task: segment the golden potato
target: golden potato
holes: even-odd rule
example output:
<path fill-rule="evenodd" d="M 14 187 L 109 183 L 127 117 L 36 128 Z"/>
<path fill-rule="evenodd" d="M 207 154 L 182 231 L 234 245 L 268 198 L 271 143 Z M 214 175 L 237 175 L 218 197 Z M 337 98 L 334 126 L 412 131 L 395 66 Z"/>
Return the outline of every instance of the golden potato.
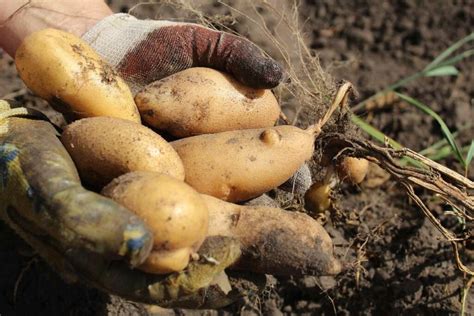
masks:
<path fill-rule="evenodd" d="M 174 272 L 181 271 L 185 269 L 189 263 L 191 254 L 196 252 L 188 247 L 173 250 L 152 250 L 150 254 L 147 258 L 143 264 L 138 267 L 141 270 L 149 273 L 158 274 L 164 274 Z"/>
<path fill-rule="evenodd" d="M 270 90 L 256 89 L 244 86 L 229 75 L 213 69 L 197 67 L 185 70 L 155 82 L 149 85 L 136 95 L 135 100 L 144 121 L 155 128 L 163 130 L 177 137 L 182 137 L 233 130 L 269 127 L 274 125 L 280 115 L 280 108 L 276 99 Z"/>
<path fill-rule="evenodd" d="M 369 164 L 367 160 L 363 158 L 345 157 L 340 164 L 337 165 L 337 173 L 340 179 L 349 183 L 353 184 L 357 184 L 361 183 L 364 179 L 368 171 Z"/>
<path fill-rule="evenodd" d="M 65 114 L 68 119 L 98 116 L 110 116 L 140 122 L 140 117 L 129 88 L 113 69 L 84 41 L 72 34 L 54 29 L 46 29 L 33 33 L 26 38 L 16 52 L 15 61 L 19 75 L 24 82 L 34 93 L 50 102 L 57 110 Z"/>
<path fill-rule="evenodd" d="M 305 208 L 309 211 L 314 214 L 322 213 L 326 210 L 331 206 L 331 191 L 332 191 L 330 183 L 318 182 L 314 182 L 311 186 L 305 193 L 304 198 L 305 204 Z"/>
<path fill-rule="evenodd" d="M 161 274 L 184 269 L 188 264 L 191 254 L 197 251 L 204 240 L 208 230 L 208 210 L 200 194 L 183 182 L 169 176 L 152 172 L 139 171 L 126 174 L 115 179 L 103 189 L 102 194 L 110 198 L 129 209 L 141 218 L 150 229 L 154 237 L 154 242 L 152 253 L 140 268 L 148 272 Z"/>
<path fill-rule="evenodd" d="M 234 202 L 248 200 L 272 189 L 280 185 L 292 176 L 305 161 L 311 158 L 314 148 L 314 134 L 312 130 L 303 130 L 293 126 L 286 125 L 262 129 L 251 129 L 201 135 L 178 140 L 171 143 L 183 161 L 186 176 L 185 181 L 201 193 L 208 194 L 224 200 Z"/>
<path fill-rule="evenodd" d="M 123 174 L 134 171 L 152 171 L 166 174 L 184 181 L 184 168 L 182 162 L 174 149 L 160 136 L 145 126 L 122 119 L 107 117 L 93 117 L 79 120 L 67 126 L 62 133 L 61 141 L 73 159 L 80 174 L 82 180 L 91 186 L 101 188 L 115 178 Z"/>

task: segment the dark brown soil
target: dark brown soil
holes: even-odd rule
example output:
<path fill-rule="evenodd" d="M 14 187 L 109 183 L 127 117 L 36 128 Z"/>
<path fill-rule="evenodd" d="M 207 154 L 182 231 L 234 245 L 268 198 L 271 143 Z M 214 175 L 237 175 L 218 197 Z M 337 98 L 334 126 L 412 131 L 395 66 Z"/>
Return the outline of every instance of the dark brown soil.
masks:
<path fill-rule="evenodd" d="M 252 314 L 374 314 L 459 314 L 463 275 L 456 269 L 451 247 L 394 182 L 390 180 L 374 187 L 367 183 L 357 188 L 341 186 L 338 210 L 333 212 L 325 227 L 333 238 L 338 256 L 345 265 L 345 271 L 336 277 L 277 278 L 273 286 L 258 299 L 252 298 L 246 304 L 230 306 L 225 312 Z M 354 1 L 306 0 L 301 10 L 310 38 L 310 44 L 320 55 L 324 66 L 331 70 L 337 79 L 348 79 L 356 85 L 362 100 L 392 83 L 421 69 L 450 44 L 471 32 L 474 24 L 474 4 L 471 0 L 459 1 L 428 1 L 410 0 L 396 1 L 360 0 Z M 0 226 L 0 260 L 2 267 L 0 274 L 0 315 L 25 315 L 34 314 L 61 315 L 65 314 L 128 315 L 147 314 L 145 307 L 130 303 L 86 287 L 67 284 L 6 227 Z M 458 77 L 421 79 L 401 90 L 424 102 L 441 115 L 451 129 L 456 130 L 473 121 L 474 115 L 474 60 L 473 57 L 457 66 L 461 73 Z M 412 149 L 420 150 L 442 138 L 441 131 L 432 118 L 405 104 L 395 103 L 368 114 L 367 119 L 385 133 Z M 26 93 L 16 74 L 12 60 L 0 52 L 0 98 L 6 96 L 46 110 L 46 103 Z M 114 10 L 126 12 L 134 1 L 113 1 Z M 146 309 L 156 314 L 181 314 L 185 311 Z M 462 132 L 460 140 L 473 139 L 474 133 L 472 128 Z M 452 157 L 442 162 L 460 172 L 460 167 Z M 474 313 L 474 295 L 468 299 L 467 312 Z M 442 212 L 443 207 L 433 202 L 429 205 L 437 212 Z M 211 6 L 212 12 L 226 12 L 221 6 Z M 62 119 L 52 112 L 48 112 L 58 123 Z"/>

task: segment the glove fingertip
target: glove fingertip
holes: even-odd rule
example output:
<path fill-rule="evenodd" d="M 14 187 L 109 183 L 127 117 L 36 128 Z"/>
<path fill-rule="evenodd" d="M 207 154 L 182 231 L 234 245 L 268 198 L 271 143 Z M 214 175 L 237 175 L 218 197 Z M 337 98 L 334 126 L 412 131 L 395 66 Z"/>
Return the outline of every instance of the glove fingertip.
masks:
<path fill-rule="evenodd" d="M 132 223 L 128 224 L 124 231 L 123 236 L 124 237 L 122 247 L 121 246 L 120 254 L 128 257 L 130 265 L 133 267 L 137 266 L 143 263 L 150 253 L 153 243 L 153 239 L 151 234 L 143 225 L 139 220 L 137 223 Z"/>
<path fill-rule="evenodd" d="M 236 36 L 223 33 L 221 39 L 214 64 L 218 68 L 223 61 L 225 70 L 233 75 L 238 80 L 242 83 L 248 86 L 259 89 L 269 89 L 278 86 L 284 78 L 284 69 L 277 61 L 263 54 L 261 49 L 256 45 L 250 41 Z"/>
<path fill-rule="evenodd" d="M 251 87 L 261 89 L 270 89 L 279 85 L 283 79 L 284 75 L 284 71 L 280 64 L 273 60 L 268 58 L 258 58 L 250 59 L 246 60 L 246 64 L 241 63 L 238 67 L 234 67 L 232 73 L 239 81 Z"/>

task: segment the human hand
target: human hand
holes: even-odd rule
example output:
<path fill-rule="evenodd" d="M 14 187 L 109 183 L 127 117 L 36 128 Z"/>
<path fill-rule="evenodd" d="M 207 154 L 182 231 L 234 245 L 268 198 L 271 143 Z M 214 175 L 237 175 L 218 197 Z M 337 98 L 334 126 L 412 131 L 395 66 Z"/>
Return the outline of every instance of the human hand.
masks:
<path fill-rule="evenodd" d="M 211 292 L 199 291 L 209 287 L 212 280 L 240 256 L 239 243 L 232 238 L 207 238 L 199 253 L 201 260 L 192 261 L 185 272 L 175 273 L 164 276 L 152 275 L 132 268 L 141 264 L 149 254 L 152 246 L 152 236 L 142 221 L 123 207 L 111 200 L 83 188 L 73 162 L 60 142 L 52 125 L 39 115 L 0 99 L 0 217 L 39 253 L 57 271 L 70 280 L 79 280 L 112 293 L 137 301 L 167 306 L 188 306 L 195 301 L 194 309 L 203 306 L 219 306 L 230 303 L 229 298 L 216 287 L 210 287 Z"/>
<path fill-rule="evenodd" d="M 151 275 L 129 268 L 139 265 L 149 253 L 149 234 L 144 225 L 126 210 L 116 204 L 82 188 L 77 182 L 77 174 L 66 153 L 54 135 L 54 130 L 47 123 L 13 117 L 6 119 L 11 127 L 0 137 L 0 144 L 6 145 L 6 151 L 0 154 L 0 160 L 4 160 L 3 172 L 15 171 L 9 179 L 18 185 L 3 188 L 0 192 L 4 207 L 0 216 L 26 240 L 58 271 L 72 279 L 79 279 L 110 292 L 138 301 L 170 306 L 183 306 L 181 299 L 197 294 L 197 300 L 206 300 L 205 304 L 186 303 L 188 307 L 217 306 L 225 302 L 229 303 L 230 298 L 209 285 L 211 279 L 238 258 L 240 251 L 232 239 L 219 246 L 203 247 L 203 255 L 214 254 L 220 264 L 208 270 L 209 262 L 193 262 L 190 266 L 193 274 L 173 274 L 166 278 Z M 180 24 L 148 20 L 140 21 L 127 15 L 115 15 L 107 18 L 86 33 L 85 39 L 101 26 L 103 30 L 89 42 L 100 53 L 115 66 L 135 91 L 145 84 L 186 68 L 196 66 L 212 67 L 229 72 L 241 81 L 253 87 L 268 88 L 275 86 L 281 81 L 282 71 L 279 65 L 263 55 L 257 47 L 246 40 L 226 33 L 217 32 L 194 24 Z M 98 9 L 92 5 L 87 9 L 98 14 L 89 18 L 86 12 L 71 11 L 77 2 L 65 0 L 56 9 L 56 1 L 36 1 L 9 21 L 9 27 L 0 31 L 0 43 L 12 56 L 24 37 L 37 30 L 48 27 L 58 28 L 80 35 L 100 19 L 112 14 L 103 8 Z M 125 48 L 113 47 L 113 51 L 123 54 L 121 59 L 105 54 L 97 45 L 109 22 L 118 17 L 123 23 L 123 28 L 119 28 L 117 43 L 127 44 Z M 143 40 L 128 42 L 119 38 L 131 30 L 135 32 L 132 37 Z M 153 294 L 149 290 L 159 288 L 174 294 L 170 296 Z M 142 67 L 143 60 L 150 61 L 151 69 L 147 70 Z M 22 149 L 11 155 L 11 144 Z M 134 29 L 135 22 L 146 27 Z M 149 41 L 150 33 L 154 34 L 156 41 Z M 17 127 L 21 131 L 21 139 L 17 139 Z M 39 159 L 38 154 L 49 158 L 43 161 Z M 43 209 L 42 213 L 35 213 L 36 208 Z M 207 298 L 199 297 L 200 293 L 206 293 Z M 104 2 L 93 0 L 86 0 L 91 3 Z M 11 200 L 19 204 L 13 207 Z M 64 188 L 58 184 L 71 185 Z M 75 19 L 84 14 L 80 21 Z"/>
<path fill-rule="evenodd" d="M 272 59 L 265 56 L 257 46 L 246 39 L 228 33 L 216 31 L 196 24 L 149 20 L 139 20 L 128 14 L 114 14 L 103 0 L 64 0 L 60 1 L 42 0 L 29 1 L 21 0 L 0 0 L 0 46 L 13 57 L 17 49 L 25 37 L 34 32 L 46 28 L 55 28 L 81 36 L 121 73 L 131 86 L 134 92 L 144 85 L 190 67 L 200 66 L 213 68 L 227 72 L 246 85 L 257 88 L 272 88 L 278 85 L 283 78 L 283 71 L 280 65 Z"/>
<path fill-rule="evenodd" d="M 241 82 L 255 88 L 273 88 L 279 84 L 283 76 L 283 71 L 280 65 L 272 59 L 264 55 L 256 45 L 245 39 L 225 32 L 216 31 L 197 24 L 150 20 L 140 20 L 128 14 L 116 14 L 107 17 L 84 34 L 83 38 L 105 59 L 117 69 L 122 76 L 130 85 L 133 92 L 137 92 L 140 88 L 154 81 L 191 67 L 210 67 L 229 73 Z"/>

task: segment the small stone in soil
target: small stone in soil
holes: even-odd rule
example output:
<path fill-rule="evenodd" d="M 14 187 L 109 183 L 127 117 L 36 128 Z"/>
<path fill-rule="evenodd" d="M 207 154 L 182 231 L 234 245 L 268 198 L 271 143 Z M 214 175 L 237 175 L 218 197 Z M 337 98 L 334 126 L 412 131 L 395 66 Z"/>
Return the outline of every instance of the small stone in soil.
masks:
<path fill-rule="evenodd" d="M 322 287 L 322 289 L 327 290 L 333 288 L 337 285 L 337 283 L 334 277 L 328 276 L 322 276 L 319 278 L 320 284 Z"/>

